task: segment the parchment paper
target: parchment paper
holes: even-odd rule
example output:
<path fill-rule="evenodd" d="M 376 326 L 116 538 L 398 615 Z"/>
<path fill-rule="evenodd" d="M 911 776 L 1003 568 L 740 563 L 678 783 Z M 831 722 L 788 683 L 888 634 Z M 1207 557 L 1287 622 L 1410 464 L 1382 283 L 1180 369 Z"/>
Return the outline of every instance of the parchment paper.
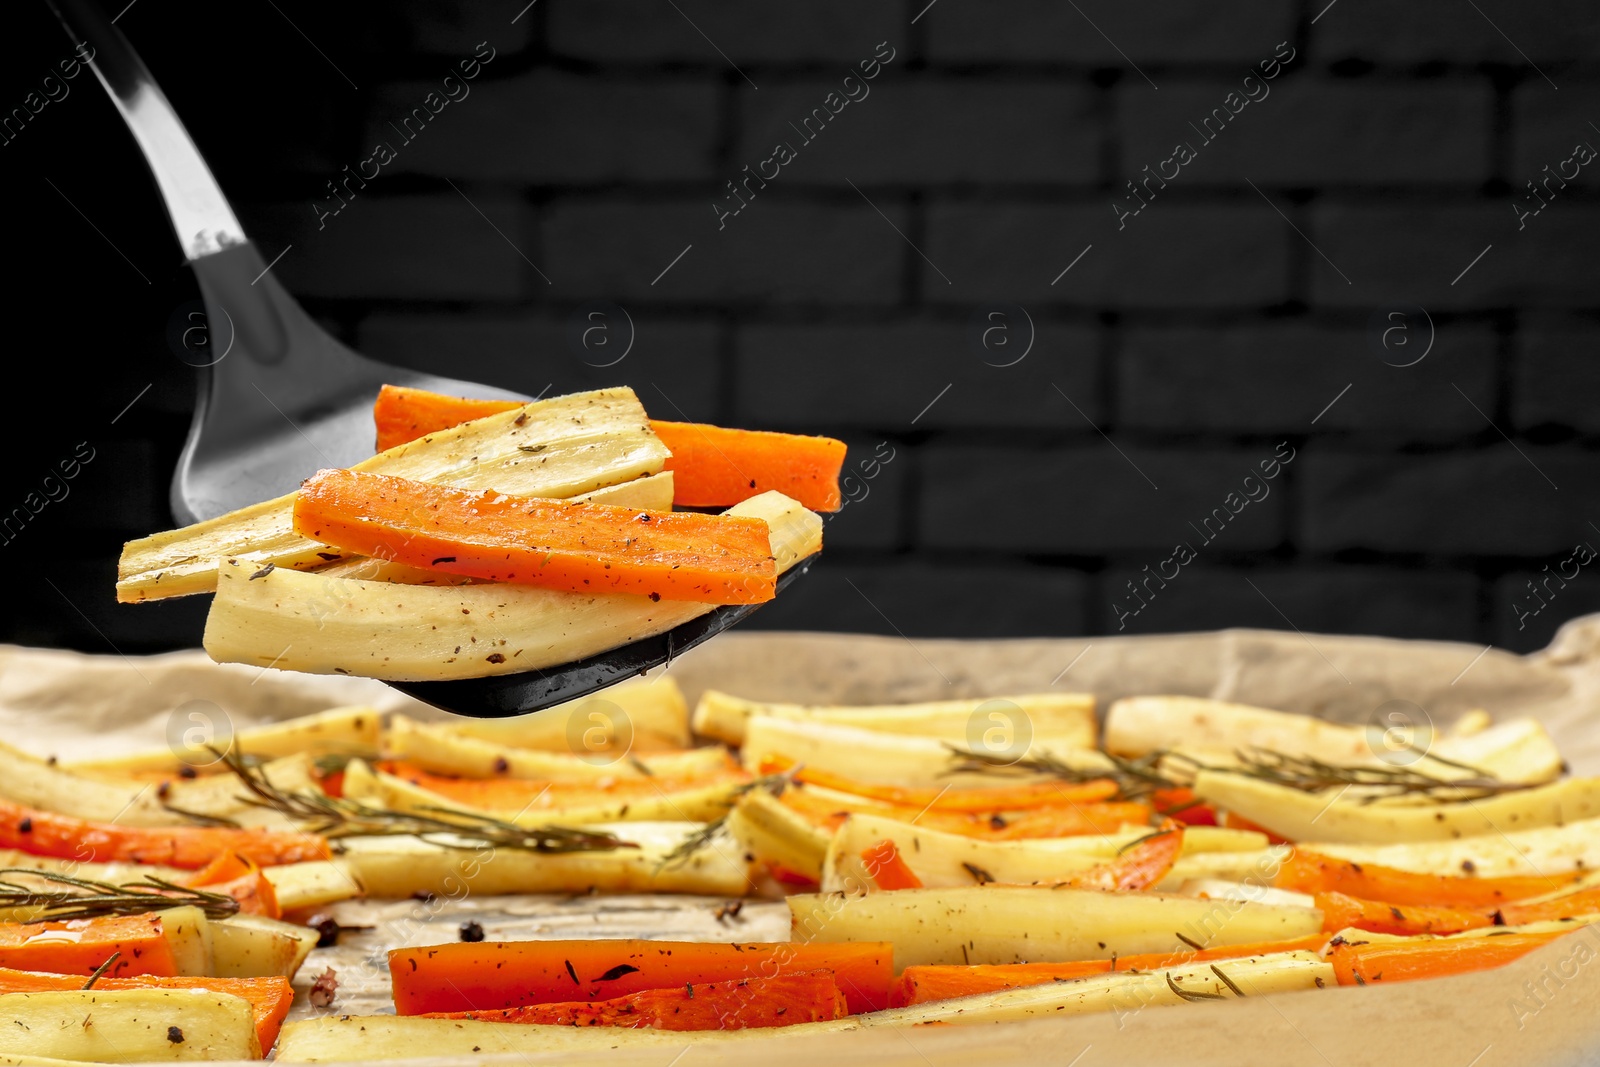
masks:
<path fill-rule="evenodd" d="M 967 641 L 816 634 L 728 634 L 690 653 L 666 668 L 693 701 L 708 686 L 750 697 L 805 702 L 879 703 L 1051 690 L 1094 692 L 1103 706 L 1121 695 L 1162 693 L 1210 696 L 1353 722 L 1367 721 L 1387 700 L 1408 700 L 1439 728 L 1479 706 L 1499 719 L 1530 713 L 1545 722 L 1578 774 L 1600 774 L 1600 615 L 1567 623 L 1547 650 L 1525 657 L 1482 646 L 1247 630 L 1192 635 Z M 765 1067 L 825 1063 L 960 1065 L 1183 1063 L 1187 1065 L 1370 1064 L 1442 1067 L 1600 1063 L 1600 933 L 1561 940 L 1507 968 L 1453 979 L 1386 987 L 1344 988 L 1202 1005 L 999 1025 L 866 1031 L 818 1038 L 766 1034 L 732 1048 L 613 1050 L 604 1062 L 647 1065 L 760 1062 Z M 98 656 L 0 646 L 0 739 L 34 753 L 78 757 L 160 746 L 195 713 L 224 715 L 234 728 L 358 702 L 430 719 L 445 716 L 369 679 L 306 676 L 212 663 L 197 651 L 146 657 Z M 389 1010 L 385 949 L 455 940 L 462 920 L 475 917 L 490 937 L 658 937 L 715 940 L 777 940 L 787 937 L 787 909 L 776 901 L 750 901 L 736 919 L 716 917 L 721 900 L 672 896 L 613 896 L 350 902 L 329 910 L 344 923 L 377 927 L 313 955 L 297 983 L 302 989 L 329 964 L 340 973 L 338 1014 Z M 569 1062 L 556 1055 L 496 1057 L 518 1065 Z M 316 1014 L 300 997 L 293 1017 Z"/>

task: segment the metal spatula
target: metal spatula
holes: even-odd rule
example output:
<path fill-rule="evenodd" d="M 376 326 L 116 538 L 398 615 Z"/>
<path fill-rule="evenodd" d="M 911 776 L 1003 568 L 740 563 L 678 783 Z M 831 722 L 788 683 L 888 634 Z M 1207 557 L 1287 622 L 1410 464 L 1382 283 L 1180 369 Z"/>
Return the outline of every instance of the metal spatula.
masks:
<path fill-rule="evenodd" d="M 452 395 L 497 399 L 530 399 L 505 390 L 386 365 L 361 356 L 324 331 L 276 281 L 258 249 L 248 240 L 208 167 L 168 101 L 124 36 L 90 0 L 47 0 L 74 42 L 92 48 L 92 67 L 138 143 L 159 187 L 177 236 L 200 284 L 211 340 L 210 364 L 200 368 L 196 414 L 172 481 L 170 499 L 177 522 L 187 524 L 285 494 L 321 467 L 347 467 L 371 455 L 375 432 L 371 408 L 381 384 L 406 385 Z M 501 717 L 539 710 L 592 692 L 663 663 L 744 619 L 759 605 L 720 607 L 665 634 L 558 668 L 468 681 L 394 684 L 396 688 L 443 709 L 474 717 Z M 780 592 L 808 569 L 809 560 L 779 578 Z"/>

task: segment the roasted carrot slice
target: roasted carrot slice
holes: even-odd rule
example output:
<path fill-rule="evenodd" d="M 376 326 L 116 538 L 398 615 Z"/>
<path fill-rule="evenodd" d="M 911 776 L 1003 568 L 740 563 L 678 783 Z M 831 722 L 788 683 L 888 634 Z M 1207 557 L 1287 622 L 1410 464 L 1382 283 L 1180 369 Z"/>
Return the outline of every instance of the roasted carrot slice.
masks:
<path fill-rule="evenodd" d="M 1177 823 L 1169 819 L 1164 821 L 1160 830 L 1134 843 L 1113 860 L 1073 874 L 1059 884 L 1076 888 L 1088 888 L 1109 891 L 1139 891 L 1154 885 L 1166 876 L 1181 853 L 1183 845 L 1183 831 Z"/>
<path fill-rule="evenodd" d="M 1224 827 L 1262 833 L 1266 836 L 1269 843 L 1273 845 L 1292 844 L 1288 839 L 1276 834 L 1262 826 L 1232 812 L 1224 812 L 1220 823 Z"/>
<path fill-rule="evenodd" d="M 888 803 L 930 810 L 975 813 L 987 813 L 1022 810 L 1033 807 L 1106 801 L 1119 792 L 1116 783 L 1108 779 L 1082 783 L 1046 782 L 1012 786 L 980 787 L 959 789 L 903 787 L 865 782 L 802 766 L 793 776 L 797 781 Z M 771 757 L 761 760 L 761 774 L 783 773 L 793 767 L 793 761 Z"/>
<path fill-rule="evenodd" d="M 685 984 L 742 980 L 818 970 L 831 971 L 853 1014 L 886 1007 L 892 976 L 893 945 L 886 943 L 720 943 L 621 939 L 456 943 L 390 950 L 389 959 L 396 1009 L 399 1014 L 501 1010 L 529 1005 L 612 999 L 646 989 L 683 988 Z"/>
<path fill-rule="evenodd" d="M 96 823 L 0 801 L 0 848 L 13 848 L 30 854 L 89 862 L 138 862 L 196 870 L 204 868 L 222 853 L 236 853 L 261 867 L 330 858 L 328 842 L 318 834 L 223 827 L 134 827 Z"/>
<path fill-rule="evenodd" d="M 1493 925 L 1492 918 L 1482 912 L 1434 905 L 1395 904 L 1387 902 L 1365 900 L 1337 892 L 1323 892 L 1314 895 L 1315 904 L 1324 914 L 1324 930 L 1331 932 L 1349 928 L 1399 935 L 1420 934 L 1444 934 Z"/>
<path fill-rule="evenodd" d="M 609 778 L 602 787 L 589 783 L 527 779 L 500 778 L 488 779 L 464 778 L 433 774 L 407 761 L 380 761 L 378 767 L 388 773 L 463 804 L 490 811 L 520 811 L 538 806 L 554 808 L 606 803 L 637 796 L 648 798 L 687 789 L 748 780 L 748 775 L 734 765 L 723 771 L 696 777 L 641 776 Z"/>
<path fill-rule="evenodd" d="M 1513 926 L 1542 921 L 1556 921 L 1600 913 L 1600 886 L 1576 891 L 1548 900 L 1536 903 L 1516 902 L 1497 908 L 1498 919 L 1503 925 Z"/>
<path fill-rule="evenodd" d="M 761 603 L 774 597 L 776 573 L 766 522 L 752 517 L 638 510 L 610 505 L 507 496 L 490 490 L 468 490 L 370 473 L 325 469 L 302 484 L 293 507 L 297 533 L 350 552 L 471 577 L 585 593 L 633 593 L 660 599 L 722 603 Z"/>
<path fill-rule="evenodd" d="M 1274 882 L 1278 887 L 1307 893 L 1338 892 L 1355 897 L 1401 905 L 1433 905 L 1464 908 L 1487 908 L 1556 891 L 1573 883 L 1581 874 L 1549 876 L 1538 875 L 1485 878 L 1419 874 L 1371 864 L 1358 864 L 1296 849 L 1279 870 Z"/>
<path fill-rule="evenodd" d="M 1072 804 L 1062 807 L 1043 807 L 1012 814 L 969 816 L 964 829 L 954 831 L 954 820 L 936 827 L 994 840 L 1013 840 L 1116 833 L 1126 824 L 1147 824 L 1153 811 L 1148 804 L 1126 801 L 1110 801 L 1088 804 Z"/>
<path fill-rule="evenodd" d="M 192 887 L 201 887 L 215 885 L 248 875 L 255 868 L 251 863 L 232 851 L 225 851 L 218 854 L 213 860 L 190 876 L 182 880 L 185 885 Z"/>
<path fill-rule="evenodd" d="M 0 968 L 82 975 L 91 974 L 115 953 L 121 954 L 107 974 L 111 976 L 154 975 L 174 976 L 177 967 L 159 915 L 148 914 L 59 921 L 0 925 Z"/>
<path fill-rule="evenodd" d="M 1102 802 L 1033 807 L 1019 812 L 973 813 L 931 810 L 924 812 L 918 807 L 839 795 L 818 796 L 803 788 L 787 788 L 779 800 L 815 825 L 830 830 L 837 829 L 847 815 L 854 813 L 874 814 L 966 836 L 992 840 L 1015 840 L 1117 832 L 1125 823 L 1144 823 L 1150 818 L 1150 807 L 1137 802 Z"/>
<path fill-rule="evenodd" d="M 125 978 L 102 977 L 95 982 L 95 989 L 202 989 L 241 997 L 251 1005 L 261 1048 L 269 1051 L 275 1042 L 282 1023 L 292 1005 L 294 992 L 289 979 L 279 976 L 254 978 L 168 977 L 145 975 Z M 0 994 L 11 993 L 82 989 L 85 979 L 78 975 L 7 969 L 0 969 Z"/>
<path fill-rule="evenodd" d="M 1196 962 L 1237 958 L 1279 952 L 1319 950 L 1328 939 L 1320 934 L 1286 941 L 1228 946 L 1169 954 L 1157 953 L 1127 956 L 1114 960 L 1094 960 L 1053 963 L 1048 962 L 998 965 L 916 965 L 905 968 L 892 990 L 891 1005 L 900 1006 L 1086 977 L 1113 971 L 1150 970 Z"/>
<path fill-rule="evenodd" d="M 779 491 L 814 511 L 836 511 L 841 505 L 839 475 L 847 449 L 844 443 L 831 438 L 723 428 L 712 425 L 651 420 L 652 429 L 673 454 L 664 468 L 674 472 L 674 504 L 689 507 L 727 507 L 769 490 Z M 384 385 L 374 407 L 379 452 L 457 424 L 519 407 L 512 401 L 463 399 L 412 388 Z"/>
<path fill-rule="evenodd" d="M 846 453 L 846 444 L 832 438 L 724 428 L 711 425 L 651 420 L 652 429 L 672 453 L 665 468 L 674 472 L 674 504 L 693 507 L 726 507 L 763 492 L 775 490 L 816 511 L 837 511 L 841 506 L 839 476 Z"/>
<path fill-rule="evenodd" d="M 1510 963 L 1569 931 L 1535 932 L 1459 938 L 1423 938 L 1395 941 L 1363 941 L 1335 938 L 1329 942 L 1328 955 L 1340 985 L 1363 985 L 1441 977 L 1494 968 Z"/>
<path fill-rule="evenodd" d="M 250 873 L 225 882 L 215 883 L 206 887 L 208 891 L 221 893 L 233 897 L 239 904 L 241 913 L 262 915 L 273 919 L 282 918 L 282 913 L 274 886 L 260 869 L 253 869 Z"/>
<path fill-rule="evenodd" d="M 778 864 L 768 862 L 767 866 L 768 872 L 774 881 L 784 886 L 794 887 L 797 891 L 804 892 L 816 891 L 821 885 L 818 881 L 808 875 L 793 871 Z"/>
<path fill-rule="evenodd" d="M 698 983 L 660 989 L 648 989 L 606 1000 L 538 1004 L 487 1011 L 429 1013 L 429 1017 L 519 1023 L 578 1026 L 610 1026 L 685 1031 L 778 1027 L 804 1022 L 835 1020 L 849 1014 L 844 996 L 830 972 L 811 972 Z"/>
<path fill-rule="evenodd" d="M 273 885 L 256 865 L 235 853 L 229 852 L 220 855 L 210 864 L 184 881 L 186 885 L 232 896 L 238 901 L 242 913 L 264 915 L 271 918 L 281 918 L 282 914 Z"/>
<path fill-rule="evenodd" d="M 1213 826 L 1218 824 L 1217 812 L 1212 806 L 1200 802 L 1191 788 L 1156 789 L 1151 796 L 1151 804 L 1156 813 L 1173 819 L 1185 825 Z"/>
<path fill-rule="evenodd" d="M 446 428 L 522 406 L 518 401 L 458 398 L 421 389 L 387 385 L 382 386 L 374 407 L 374 419 L 377 431 L 376 450 L 381 452 Z"/>
<path fill-rule="evenodd" d="M 902 857 L 895 843 L 887 839 L 861 851 L 860 857 L 868 873 L 881 890 L 921 888 L 924 884 Z"/>

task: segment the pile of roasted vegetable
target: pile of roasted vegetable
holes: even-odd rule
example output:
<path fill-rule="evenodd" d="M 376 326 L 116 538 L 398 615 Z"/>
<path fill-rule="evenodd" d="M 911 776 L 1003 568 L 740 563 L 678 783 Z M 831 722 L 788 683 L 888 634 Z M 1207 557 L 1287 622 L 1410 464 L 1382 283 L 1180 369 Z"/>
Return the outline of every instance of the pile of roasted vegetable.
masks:
<path fill-rule="evenodd" d="M 1074 694 L 1022 694 L 914 705 L 806 708 L 705 691 L 692 711 L 670 678 L 637 681 L 524 720 L 424 722 L 352 706 L 236 733 L 225 746 L 60 764 L 0 746 L 0 1055 L 119 1061 L 263 1056 L 295 1061 L 593 1050 L 653 1042 L 726 1041 L 772 1026 L 800 1033 L 1113 1011 L 1445 976 L 1502 965 L 1600 916 L 1600 780 L 1563 777 L 1561 756 L 1539 723 L 1467 714 L 1451 730 L 1396 746 L 1365 728 L 1191 697 L 1138 697 L 1113 702 L 1100 726 L 1093 698 Z M 338 938 L 341 900 L 623 891 L 696 894 L 736 911 L 787 906 L 790 941 L 484 940 L 481 928 L 417 927 L 402 944 L 377 931 L 344 931 L 388 957 L 395 1015 L 348 1015 L 339 1008 L 338 976 L 305 961 L 320 939 Z"/>
<path fill-rule="evenodd" d="M 525 672 L 565 664 L 671 630 L 724 604 L 760 604 L 776 596 L 776 577 L 821 548 L 823 511 L 839 510 L 844 443 L 826 438 L 650 420 L 632 389 L 613 388 L 531 402 L 473 401 L 386 385 L 375 402 L 378 453 L 348 470 L 322 470 L 292 494 L 126 544 L 119 565 L 117 597 L 127 603 L 214 592 L 203 644 L 214 659 L 311 673 L 361 675 L 392 681 L 450 680 Z M 724 508 L 709 515 L 684 508 Z"/>

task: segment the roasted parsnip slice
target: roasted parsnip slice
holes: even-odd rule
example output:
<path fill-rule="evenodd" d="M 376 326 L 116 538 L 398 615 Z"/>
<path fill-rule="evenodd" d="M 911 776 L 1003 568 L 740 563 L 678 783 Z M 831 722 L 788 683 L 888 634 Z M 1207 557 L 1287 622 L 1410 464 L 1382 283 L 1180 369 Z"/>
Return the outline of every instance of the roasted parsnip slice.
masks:
<path fill-rule="evenodd" d="M 347 766 L 343 790 L 344 796 L 390 810 L 434 815 L 451 810 L 495 818 L 530 828 L 546 825 L 578 826 L 613 822 L 710 821 L 722 816 L 732 804 L 741 782 L 733 779 L 669 788 L 659 787 L 640 793 L 630 792 L 615 799 L 560 806 L 527 803 L 514 810 L 490 810 L 467 804 L 356 761 Z M 648 785 L 654 784 L 654 778 L 641 778 Z"/>
<path fill-rule="evenodd" d="M 608 749 L 604 743 L 611 735 L 603 735 L 592 750 L 581 732 L 570 749 L 547 751 L 515 747 L 475 736 L 459 728 L 459 723 L 424 723 L 398 715 L 391 717 L 387 740 L 387 752 L 432 772 L 472 778 L 507 777 L 559 781 L 590 782 L 619 777 L 640 777 L 651 775 L 685 778 L 726 770 L 732 757 L 720 746 L 641 754 L 636 761 Z M 606 729 L 592 720 L 589 729 Z M 596 711 L 604 718 L 609 713 Z"/>
<path fill-rule="evenodd" d="M 331 754 L 369 757 L 378 754 L 383 715 L 369 706 L 353 705 L 237 731 L 231 738 L 232 750 L 243 754 L 271 759 L 302 754 L 317 755 Z M 224 769 L 209 749 L 199 746 L 179 752 L 171 748 L 96 759 L 64 762 L 62 766 L 68 770 L 105 777 L 152 773 L 177 773 L 185 764 Z"/>
<path fill-rule="evenodd" d="M 744 743 L 747 721 L 759 716 L 852 726 L 888 733 L 914 735 L 968 747 L 973 730 L 980 732 L 994 725 L 987 717 L 988 710 L 1003 716 L 1002 724 L 1015 726 L 1008 720 L 1019 712 L 1025 717 L 1032 737 L 1046 749 L 1090 749 L 1096 745 L 1095 697 L 1090 693 L 1031 694 L 903 704 L 859 706 L 809 705 L 753 700 L 714 690 L 705 690 L 693 711 L 694 732 L 737 746 Z"/>
<path fill-rule="evenodd" d="M 1132 1013 L 1143 1008 L 1313 989 L 1337 985 L 1333 967 L 1315 952 L 1296 951 L 1185 965 L 1134 973 L 1114 973 L 917 1004 L 860 1017 L 865 1026 L 904 1026 L 937 1023 L 968 1024 L 994 1023 L 1098 1012 Z"/>
<path fill-rule="evenodd" d="M 1327 793 L 1310 793 L 1242 774 L 1202 771 L 1194 778 L 1196 795 L 1289 840 L 1379 844 L 1407 841 L 1447 840 L 1504 833 L 1592 818 L 1600 814 L 1600 778 L 1575 778 L 1477 800 L 1431 803 L 1369 802 Z"/>
<path fill-rule="evenodd" d="M 790 895 L 793 938 L 798 941 L 845 941 L 886 940 L 894 942 L 896 972 L 911 964 L 1013 963 L 1034 960 L 1108 959 L 1113 955 L 1181 951 L 1185 943 L 1213 946 L 1278 941 L 1317 933 L 1323 915 L 1316 909 L 1227 901 L 1211 901 L 1154 893 L 1113 893 L 1090 890 L 987 885 L 958 888 L 909 889 L 858 896 L 837 893 Z"/>
<path fill-rule="evenodd" d="M 668 856 L 704 827 L 693 822 L 599 824 L 591 828 L 606 830 L 639 847 L 604 851 L 545 854 L 466 841 L 462 847 L 448 847 L 406 836 L 351 838 L 342 842 L 347 852 L 340 859 L 372 896 L 403 899 L 421 891 L 454 899 L 468 894 L 583 893 L 592 889 L 634 892 L 674 892 L 741 897 L 753 889 L 751 864 L 730 842 L 698 849 L 682 863 L 666 864 Z"/>
<path fill-rule="evenodd" d="M 1051 884 L 1078 872 L 1114 859 L 1120 851 L 1150 833 L 1148 828 L 1115 835 L 1088 834 L 1076 837 L 991 841 L 944 832 L 874 815 L 853 814 L 839 827 L 828 847 L 820 885 L 824 891 L 873 892 L 878 888 L 860 854 L 883 840 L 891 841 L 925 886 L 967 886 L 986 881 L 1015 884 Z M 1184 830 L 1183 856 L 1222 849 L 1233 855 L 1252 855 L 1267 845 L 1263 834 L 1215 827 L 1197 827 Z"/>
<path fill-rule="evenodd" d="M 303 926 L 257 915 L 239 915 L 229 919 L 212 921 L 210 927 L 214 960 L 211 973 L 219 977 L 264 977 L 277 975 L 292 979 L 318 941 L 318 931 Z"/>
<path fill-rule="evenodd" d="M 364 889 L 352 876 L 343 861 L 337 858 L 331 860 L 306 862 L 276 866 L 263 869 L 263 876 L 271 883 L 281 909 L 286 913 L 304 910 L 355 898 L 364 895 Z"/>
<path fill-rule="evenodd" d="M 1600 819 L 1592 818 L 1556 825 L 1456 839 L 1364 844 L 1317 840 L 1304 842 L 1305 849 L 1333 857 L 1421 873 L 1491 877 L 1522 875 L 1554 875 L 1576 870 L 1600 869 Z"/>
<path fill-rule="evenodd" d="M 767 759 L 774 757 L 862 782 L 917 787 L 941 787 L 994 786 L 998 780 L 991 774 L 953 770 L 957 758 L 945 741 L 834 723 L 759 716 L 747 720 L 741 758 L 746 768 L 755 773 Z M 1099 751 L 1076 749 L 1047 749 L 1055 757 L 1072 766 L 1087 769 L 1110 768 L 1110 762 Z M 1049 780 L 1045 774 L 1019 774 L 1002 779 L 1007 784 Z M 1025 751 L 1015 754 L 1037 757 L 1047 750 L 1036 738 Z"/>
<path fill-rule="evenodd" d="M 199 989 L 89 989 L 0 995 L 0 1054 L 38 1056 L 81 1062 L 116 1063 L 259 1059 L 262 1053 L 250 1004 L 241 997 Z"/>
<path fill-rule="evenodd" d="M 154 913 L 159 917 L 162 934 L 170 946 L 178 976 L 205 976 L 213 973 L 215 959 L 212 923 L 198 907 L 183 906 Z"/>
<path fill-rule="evenodd" d="M 758 788 L 748 791 L 728 814 L 724 828 L 744 851 L 759 860 L 820 882 L 823 876 L 824 861 L 831 839 L 830 835 L 785 806 L 767 791 Z"/>
<path fill-rule="evenodd" d="M 1440 779 L 1456 779 L 1480 772 L 1511 782 L 1547 782 L 1561 775 L 1562 759 L 1551 737 L 1536 720 L 1526 718 L 1430 737 L 1390 736 L 1381 722 L 1369 725 L 1331 722 L 1319 718 L 1214 699 L 1188 696 L 1142 696 L 1119 699 L 1107 709 L 1105 748 L 1119 755 L 1140 756 L 1158 750 L 1182 750 L 1215 765 L 1228 765 L 1236 752 L 1257 748 L 1292 756 L 1309 756 L 1331 764 L 1385 766 L 1401 755 L 1413 769 Z M 1426 752 L 1413 752 L 1403 746 L 1414 745 Z"/>
<path fill-rule="evenodd" d="M 281 1063 L 325 1063 L 360 1060 L 379 1061 L 436 1058 L 465 1063 L 480 1057 L 511 1058 L 542 1054 L 566 1057 L 566 1062 L 596 1060 L 620 1049 L 655 1048 L 666 1050 L 662 1062 L 689 1046 L 737 1041 L 754 1034 L 772 1036 L 772 1029 L 697 1031 L 669 1031 L 646 1028 L 558 1026 L 392 1015 L 329 1015 L 287 1023 L 282 1027 L 274 1059 Z M 859 1028 L 854 1018 L 782 1028 L 783 1034 L 847 1031 Z"/>
<path fill-rule="evenodd" d="M 0 797 L 18 804 L 97 822 L 139 827 L 193 825 L 193 820 L 171 809 L 207 816 L 227 818 L 245 825 L 282 826 L 287 822 L 279 813 L 249 804 L 241 798 L 242 789 L 232 775 L 213 775 L 190 780 L 176 779 L 166 783 L 109 781 L 51 764 L 0 742 Z M 313 788 L 310 756 L 300 755 L 271 761 L 261 769 L 274 784 L 288 791 Z"/>

